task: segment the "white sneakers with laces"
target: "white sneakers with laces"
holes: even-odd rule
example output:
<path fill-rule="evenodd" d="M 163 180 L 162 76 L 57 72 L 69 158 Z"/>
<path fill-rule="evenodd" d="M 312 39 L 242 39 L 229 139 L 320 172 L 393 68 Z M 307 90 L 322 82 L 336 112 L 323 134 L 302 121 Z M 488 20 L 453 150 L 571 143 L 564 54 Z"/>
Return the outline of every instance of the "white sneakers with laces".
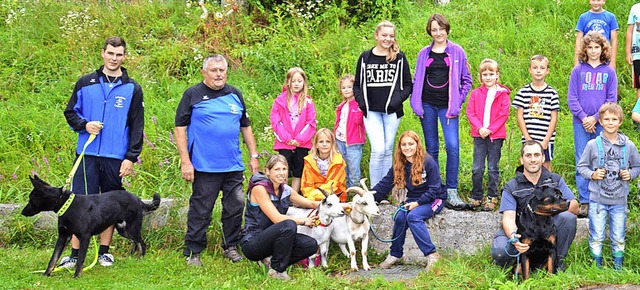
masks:
<path fill-rule="evenodd" d="M 108 253 L 106 253 L 101 255 L 100 254 L 98 261 L 100 264 L 100 265 L 105 267 L 112 266 L 114 262 L 114 256 Z"/>

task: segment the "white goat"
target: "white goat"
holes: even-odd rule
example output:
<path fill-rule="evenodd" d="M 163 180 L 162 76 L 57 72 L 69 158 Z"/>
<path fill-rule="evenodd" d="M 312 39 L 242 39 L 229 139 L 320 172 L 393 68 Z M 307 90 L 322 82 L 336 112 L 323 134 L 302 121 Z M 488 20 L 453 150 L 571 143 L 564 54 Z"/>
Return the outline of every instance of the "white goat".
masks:
<path fill-rule="evenodd" d="M 370 226 L 370 219 L 374 216 L 379 215 L 379 209 L 375 202 L 374 195 L 375 191 L 369 191 L 365 184 L 365 179 L 360 180 L 362 187 L 351 187 L 347 189 L 346 193 L 354 192 L 358 194 L 353 196 L 351 211 L 343 217 L 336 218 L 333 223 L 333 229 L 331 232 L 331 239 L 338 244 L 343 254 L 351 259 L 351 268 L 354 272 L 358 270 L 356 259 L 356 249 L 353 241 L 362 241 L 362 268 L 367 271 L 371 269 L 368 263 L 367 257 L 368 243 L 368 237 Z M 345 244 L 349 246 L 349 251 L 345 248 Z"/>
<path fill-rule="evenodd" d="M 318 220 L 315 227 L 298 226 L 298 232 L 313 237 L 317 241 L 320 251 L 321 264 L 323 267 L 327 267 L 327 254 L 334 220 L 345 215 L 342 205 L 338 196 L 332 192 L 330 194 L 320 188 L 325 196 L 317 209 L 303 209 L 292 207 L 289 208 L 287 215 L 300 218 L 304 218 L 313 215 L 318 215 Z M 315 254 L 310 257 L 309 266 L 307 267 L 311 268 L 315 266 L 315 259 L 319 258 Z"/>

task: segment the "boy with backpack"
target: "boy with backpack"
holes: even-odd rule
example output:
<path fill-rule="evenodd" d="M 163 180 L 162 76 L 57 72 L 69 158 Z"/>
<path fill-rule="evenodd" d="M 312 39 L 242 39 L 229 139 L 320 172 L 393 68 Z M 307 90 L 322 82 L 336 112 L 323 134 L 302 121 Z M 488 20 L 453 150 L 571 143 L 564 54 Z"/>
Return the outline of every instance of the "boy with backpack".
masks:
<path fill-rule="evenodd" d="M 603 128 L 601 134 L 588 142 L 578 164 L 578 171 L 582 177 L 589 180 L 588 186 L 590 203 L 588 212 L 589 224 L 589 246 L 592 257 L 597 267 L 601 268 L 603 263 L 602 250 L 606 225 L 609 224 L 611 244 L 614 265 L 614 269 L 621 270 L 624 258 L 625 238 L 627 211 L 627 201 L 630 189 L 630 181 L 640 175 L 640 156 L 636 147 L 629 138 L 619 131 L 623 118 L 623 110 L 617 103 L 607 102 L 601 106 L 598 113 L 599 121 Z"/>

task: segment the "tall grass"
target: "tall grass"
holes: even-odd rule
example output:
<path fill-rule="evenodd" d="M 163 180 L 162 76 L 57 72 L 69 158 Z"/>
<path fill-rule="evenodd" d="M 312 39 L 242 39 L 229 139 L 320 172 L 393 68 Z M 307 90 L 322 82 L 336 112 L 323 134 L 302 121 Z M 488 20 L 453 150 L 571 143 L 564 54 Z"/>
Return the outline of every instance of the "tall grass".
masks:
<path fill-rule="evenodd" d="M 76 136 L 67 126 L 62 114 L 76 78 L 97 68 L 102 63 L 99 54 L 103 40 L 110 35 L 121 35 L 129 42 L 125 66 L 144 89 L 146 109 L 146 143 L 134 176 L 126 178 L 127 187 L 145 197 L 159 191 L 164 196 L 188 196 L 189 186 L 180 179 L 178 157 L 170 136 L 176 107 L 183 91 L 189 86 L 201 81 L 200 69 L 202 58 L 211 53 L 224 53 L 230 61 L 229 83 L 239 87 L 244 94 L 260 149 L 271 150 L 273 139 L 269 126 L 268 116 L 272 102 L 279 92 L 287 69 L 294 66 L 301 66 L 308 73 L 311 91 L 318 113 L 318 127 L 332 127 L 334 119 L 334 108 L 341 100 L 336 84 L 340 76 L 353 72 L 360 51 L 374 47 L 373 30 L 379 18 L 350 25 L 345 8 L 328 5 L 312 19 L 297 17 L 284 6 L 274 7 L 274 13 L 255 20 L 245 14 L 236 12 L 221 18 L 200 19 L 201 10 L 189 1 L 127 1 L 83 1 L 22 1 L 4 1 L 0 6 L 0 43 L 1 78 L 0 141 L 0 202 L 22 202 L 29 187 L 26 176 L 36 172 L 54 184 L 61 184 L 72 162 Z M 495 58 L 501 65 L 501 81 L 514 91 L 529 82 L 528 59 L 532 54 L 541 53 L 550 57 L 551 73 L 546 80 L 559 91 L 562 101 L 556 146 L 557 150 L 553 166 L 574 188 L 574 166 L 571 118 L 565 101 L 574 43 L 573 29 L 578 16 L 589 8 L 584 0 L 559 1 L 533 0 L 526 3 L 514 0 L 501 1 L 499 6 L 488 0 L 471 1 L 454 1 L 446 6 L 434 6 L 429 2 L 393 1 L 399 14 L 393 21 L 398 25 L 397 37 L 412 66 L 418 51 L 431 42 L 425 31 L 426 20 L 434 12 L 445 13 L 452 25 L 450 39 L 462 45 L 466 50 L 474 76 L 474 87 L 478 87 L 477 66 L 482 58 Z M 621 25 L 618 63 L 620 102 L 628 113 L 634 104 L 634 94 L 630 87 L 630 67 L 623 62 L 624 24 L 629 7 L 610 0 L 605 7 L 616 14 Z M 518 163 L 519 132 L 512 112 L 501 165 L 503 182 L 509 179 Z M 464 196 L 469 192 L 472 154 L 468 123 L 464 114 L 461 118 L 461 153 L 460 188 Z M 421 131 L 419 121 L 405 104 L 406 115 L 399 129 Z M 626 121 L 622 128 L 634 141 L 638 141 L 632 122 Z M 211 14 L 229 9 L 207 3 Z M 363 168 L 368 168 L 368 159 L 364 157 Z M 364 155 L 368 155 L 369 149 L 366 145 Z"/>

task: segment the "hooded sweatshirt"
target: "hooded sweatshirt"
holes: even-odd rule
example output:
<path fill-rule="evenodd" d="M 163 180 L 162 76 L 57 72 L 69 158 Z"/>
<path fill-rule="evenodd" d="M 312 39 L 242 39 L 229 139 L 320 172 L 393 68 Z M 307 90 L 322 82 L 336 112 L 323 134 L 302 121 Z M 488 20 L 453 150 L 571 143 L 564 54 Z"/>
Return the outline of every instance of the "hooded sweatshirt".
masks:
<path fill-rule="evenodd" d="M 598 109 L 606 102 L 617 102 L 617 78 L 615 70 L 606 63 L 601 64 L 595 68 L 586 63 L 581 63 L 572 70 L 568 89 L 567 102 L 573 117 L 573 124 L 582 124 L 582 119 L 589 116 L 593 116 L 598 120 Z"/>
<path fill-rule="evenodd" d="M 404 171 L 405 177 L 405 187 L 407 190 L 407 202 L 416 202 L 420 205 L 432 203 L 437 199 L 446 200 L 447 194 L 441 179 L 438 167 L 434 159 L 430 155 L 426 155 L 424 161 L 424 167 L 422 173 L 423 182 L 417 185 L 413 185 L 411 177 L 411 172 L 413 164 L 408 161 L 405 165 Z M 379 202 L 386 198 L 393 188 L 394 186 L 394 174 L 393 167 L 391 167 L 388 172 L 379 183 L 374 186 L 371 190 L 376 192 L 374 196 L 376 201 Z"/>
<path fill-rule="evenodd" d="M 316 112 L 314 104 L 310 97 L 306 97 L 302 100 L 298 99 L 298 102 L 306 102 L 299 115 L 298 120 L 294 128 L 291 121 L 291 112 L 288 105 L 286 97 L 286 87 L 274 101 L 270 115 L 271 126 L 275 134 L 274 146 L 274 150 L 287 149 L 292 150 L 297 147 L 286 144 L 291 140 L 295 140 L 299 143 L 298 147 L 311 149 L 312 145 L 312 139 L 316 131 Z M 300 94 L 294 94 L 292 98 L 298 98 Z"/>
<path fill-rule="evenodd" d="M 403 102 L 409 98 L 413 87 L 410 70 L 406 57 L 402 51 L 398 52 L 395 60 L 388 62 L 386 60 L 386 56 L 380 56 L 373 54 L 372 49 L 363 52 L 358 59 L 353 90 L 355 98 L 365 117 L 368 111 L 381 112 L 388 114 L 396 114 L 397 118 L 401 118 L 404 114 L 403 107 Z"/>
<path fill-rule="evenodd" d="M 629 181 L 622 181 L 619 175 L 620 169 L 628 169 L 631 173 L 631 181 L 640 175 L 640 158 L 636 146 L 622 133 L 618 131 L 618 136 L 617 141 L 613 143 L 604 137 L 604 132 L 599 135 L 602 142 L 602 148 L 601 155 L 604 160 L 604 167 L 606 170 L 606 174 L 603 180 L 592 180 L 591 177 L 595 170 L 603 166 L 600 160 L 597 139 L 593 139 L 588 142 L 581 158 L 577 165 L 577 169 L 580 175 L 586 179 L 590 180 L 588 186 L 591 201 L 606 205 L 615 205 L 626 204 L 628 195 L 630 190 Z M 622 156 L 623 146 L 624 148 L 626 159 Z"/>

